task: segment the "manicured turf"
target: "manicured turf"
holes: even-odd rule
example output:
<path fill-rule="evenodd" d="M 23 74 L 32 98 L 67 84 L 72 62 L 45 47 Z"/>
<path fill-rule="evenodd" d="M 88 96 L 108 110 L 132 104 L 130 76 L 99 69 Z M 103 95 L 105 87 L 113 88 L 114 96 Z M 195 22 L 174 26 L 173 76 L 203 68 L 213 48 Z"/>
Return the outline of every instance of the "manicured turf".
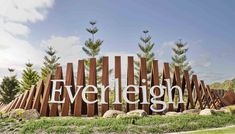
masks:
<path fill-rule="evenodd" d="M 234 134 L 235 132 L 235 125 L 234 127 L 230 127 L 221 129 L 213 130 L 203 130 L 195 132 L 190 132 L 190 134 Z"/>
<path fill-rule="evenodd" d="M 111 133 L 109 132 L 122 133 L 126 132 L 135 133 L 158 133 L 175 132 L 188 131 L 209 128 L 215 128 L 235 124 L 235 116 L 227 114 L 221 114 L 217 115 L 209 116 L 191 115 L 171 116 L 172 117 L 162 116 L 151 116 L 143 118 L 136 117 L 132 117 L 120 119 L 110 118 L 112 119 L 106 119 L 98 117 L 99 118 L 86 118 L 66 117 L 42 118 L 39 120 L 31 121 L 24 124 L 20 132 L 23 133 L 35 133 L 35 132 L 39 133 L 43 132 L 50 133 L 71 133 L 71 132 L 87 134 L 92 133 Z"/>

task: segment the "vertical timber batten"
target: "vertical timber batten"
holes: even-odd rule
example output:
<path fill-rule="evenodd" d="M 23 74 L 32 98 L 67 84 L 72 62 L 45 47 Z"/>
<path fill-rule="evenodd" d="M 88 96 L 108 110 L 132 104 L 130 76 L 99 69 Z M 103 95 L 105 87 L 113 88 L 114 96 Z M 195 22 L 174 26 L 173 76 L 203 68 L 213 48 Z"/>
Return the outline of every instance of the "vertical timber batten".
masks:
<path fill-rule="evenodd" d="M 77 86 L 80 85 L 78 86 L 83 86 L 79 91 L 77 96 L 75 100 L 74 109 L 74 115 L 77 116 L 81 116 L 82 114 L 86 114 L 87 112 L 87 107 L 86 103 L 82 100 L 82 94 L 83 88 L 85 85 L 85 71 L 84 60 L 80 60 L 78 61 L 77 82 Z M 76 88 L 76 92 L 78 89 L 79 88 Z"/>
<path fill-rule="evenodd" d="M 109 84 L 109 70 L 108 57 L 104 56 L 106 57 L 103 57 L 102 62 L 102 84 L 104 87 L 105 89 Z M 105 91 L 104 96 L 103 96 L 106 103 L 107 101 L 107 104 L 102 104 L 101 107 L 101 115 L 103 115 L 108 109 L 109 111 L 109 89 L 108 87 Z"/>
<path fill-rule="evenodd" d="M 128 58 L 127 69 L 127 86 L 130 85 L 134 85 L 134 64 L 133 57 L 129 56 Z M 135 104 L 128 104 L 127 102 L 126 107 L 127 107 L 126 110 L 128 112 L 134 110 L 135 110 Z M 127 96 L 130 101 L 135 101 L 135 95 L 133 94 L 128 94 Z M 134 91 L 134 89 L 135 88 L 131 87 L 127 90 L 130 91 Z"/>
<path fill-rule="evenodd" d="M 121 98 L 122 94 L 121 96 L 122 92 L 121 91 L 122 87 L 120 86 L 122 86 L 121 81 L 121 57 L 119 56 L 115 56 L 115 79 L 118 79 L 118 84 L 119 82 L 118 89 L 119 99 L 121 103 L 123 102 L 121 100 L 122 96 Z M 120 110 L 121 112 L 122 108 L 122 104 L 119 104 L 114 104 L 114 109 L 116 110 Z"/>

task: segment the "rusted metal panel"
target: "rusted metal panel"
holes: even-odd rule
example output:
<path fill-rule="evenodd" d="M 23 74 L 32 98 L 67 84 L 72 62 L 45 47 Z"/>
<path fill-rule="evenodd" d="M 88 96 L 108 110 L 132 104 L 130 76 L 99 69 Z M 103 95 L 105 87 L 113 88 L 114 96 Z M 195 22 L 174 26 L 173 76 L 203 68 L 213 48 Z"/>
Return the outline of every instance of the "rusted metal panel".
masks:
<path fill-rule="evenodd" d="M 43 80 L 40 80 L 37 85 L 35 96 L 33 102 L 32 109 L 36 109 L 39 113 L 41 108 L 41 104 L 40 100 L 43 95 L 44 88 L 44 84 Z"/>
<path fill-rule="evenodd" d="M 40 111 L 40 115 L 43 116 L 48 116 L 49 114 L 49 109 L 50 111 L 49 107 L 49 103 L 48 103 L 50 95 L 51 87 L 51 81 L 52 77 L 50 73 L 47 77 L 47 78 L 44 91 L 43 96 L 42 103 Z"/>
<path fill-rule="evenodd" d="M 58 106 L 61 106 L 61 104 L 56 103 L 52 103 L 51 105 L 51 109 L 49 115 L 50 116 L 58 116 L 59 114 Z M 61 66 L 57 66 L 55 74 L 55 79 L 58 80 L 63 80 L 63 75 L 62 68 Z M 59 92 L 55 92 L 55 100 L 57 101 L 61 101 L 59 100 L 63 97 L 62 96 Z M 56 89 L 63 88 L 61 89 L 63 92 L 64 88 L 64 84 L 60 82 L 61 83 L 56 83 Z"/>
<path fill-rule="evenodd" d="M 37 86 L 33 85 L 32 86 L 29 92 L 29 93 L 25 107 L 26 110 L 31 109 L 32 109 L 32 106 L 35 93 L 36 87 Z"/>
<path fill-rule="evenodd" d="M 73 115 L 74 109 L 74 103 L 71 104 L 67 90 L 64 90 L 64 92 L 63 97 L 65 98 L 65 102 L 62 105 L 61 115 L 64 116 Z M 71 88 L 71 91 L 72 95 L 76 94 L 75 93 L 74 76 L 73 71 L 73 65 L 72 63 L 68 63 L 67 65 L 66 76 L 65 85 L 71 86 L 70 90 Z"/>
<path fill-rule="evenodd" d="M 119 56 L 115 56 L 115 72 L 114 76 L 115 74 L 115 79 L 117 79 L 119 84 L 118 87 L 118 92 L 119 96 L 118 94 L 119 98 L 119 99 L 121 103 L 122 94 L 121 96 L 122 92 L 121 89 L 122 91 L 121 85 L 122 87 L 121 80 L 121 57 Z M 122 110 L 122 104 L 114 104 L 114 109 L 117 110 Z"/>
<path fill-rule="evenodd" d="M 152 64 L 151 77 L 151 87 L 156 86 L 154 85 L 159 85 L 160 81 L 159 73 L 158 60 L 153 60 Z M 155 95 L 158 96 L 160 95 L 160 92 L 158 88 L 156 89 L 155 90 Z M 157 104 L 156 107 L 158 111 L 161 107 L 161 105 Z M 152 112 L 153 111 L 149 110 L 149 114 L 152 114 Z M 151 94 L 150 96 L 150 100 L 151 100 L 153 96 Z M 151 105 L 152 105 L 151 101 L 150 104 Z M 159 98 L 158 100 L 160 100 Z"/>
<path fill-rule="evenodd" d="M 78 61 L 77 82 L 77 86 L 80 85 L 78 86 L 83 86 L 79 91 L 77 96 L 75 100 L 74 109 L 74 115 L 77 116 L 81 116 L 82 114 L 86 114 L 87 112 L 87 105 L 82 99 L 82 94 L 83 88 L 85 85 L 85 71 L 84 60 L 80 60 Z M 76 87 L 76 93 L 78 89 Z"/>
<path fill-rule="evenodd" d="M 97 86 L 97 79 L 96 64 L 96 60 L 95 58 L 91 58 L 90 61 L 89 76 L 89 85 L 92 85 Z M 95 116 L 93 115 L 98 115 L 98 104 L 96 103 L 92 103 L 94 104 L 88 104 L 87 107 L 87 116 L 90 117 Z M 97 94 L 88 94 L 88 100 L 91 101 L 95 101 L 97 98 Z M 94 89 L 93 88 L 89 88 L 89 91 L 94 91 Z"/>
<path fill-rule="evenodd" d="M 127 69 L 127 86 L 130 85 L 134 85 L 134 62 L 133 57 L 129 56 L 128 58 Z M 128 112 L 134 110 L 135 110 L 135 104 L 128 104 L 127 102 L 126 107 L 126 111 Z M 135 94 L 128 94 L 127 97 L 130 101 L 135 101 Z M 131 87 L 127 90 L 130 91 L 134 91 L 134 89 L 135 88 Z"/>
<path fill-rule="evenodd" d="M 109 84 L 109 70 L 108 57 L 103 57 L 102 62 L 102 84 L 106 89 L 106 86 L 110 85 Z M 109 88 L 105 90 L 104 97 L 105 102 L 107 102 L 107 104 L 102 104 L 101 107 L 101 115 L 103 115 L 109 108 Z"/>
<path fill-rule="evenodd" d="M 148 99 L 146 100 L 149 101 L 148 95 L 149 96 L 148 86 L 147 71 L 147 67 L 146 58 L 141 58 L 140 61 L 140 67 L 139 82 L 139 86 L 143 86 L 147 88 L 145 89 L 139 88 L 139 96 L 140 102 L 138 103 L 138 107 L 139 109 L 143 109 L 148 115 L 149 113 L 149 104 L 141 104 L 143 101 L 143 92 L 146 92 L 146 96 L 144 96 Z M 144 90 L 146 91 L 143 91 Z"/>
<path fill-rule="evenodd" d="M 24 109 L 26 104 L 27 99 L 28 97 L 29 91 L 28 90 L 26 91 L 25 92 L 23 97 L 19 108 L 20 108 Z"/>

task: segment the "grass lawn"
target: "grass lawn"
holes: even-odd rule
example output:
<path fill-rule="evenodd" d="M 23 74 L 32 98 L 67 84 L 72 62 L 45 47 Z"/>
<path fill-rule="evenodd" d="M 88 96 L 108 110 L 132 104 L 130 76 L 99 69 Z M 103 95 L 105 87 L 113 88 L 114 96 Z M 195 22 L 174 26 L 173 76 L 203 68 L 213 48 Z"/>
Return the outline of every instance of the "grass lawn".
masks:
<path fill-rule="evenodd" d="M 235 116 L 228 114 L 220 114 L 216 115 L 210 116 L 190 115 L 172 116 L 165 117 L 167 116 L 151 116 L 143 118 L 136 117 L 132 117 L 119 119 L 112 118 L 106 119 L 100 117 L 94 118 L 87 118 L 65 117 L 58 117 L 50 118 L 46 117 L 39 120 L 35 120 L 26 122 L 20 130 L 21 133 L 81 133 L 85 134 L 94 133 L 108 133 L 112 132 L 119 133 L 127 133 L 125 132 L 134 133 L 163 133 L 174 132 L 189 131 L 210 128 L 214 128 L 221 127 L 229 125 L 235 125 Z M 231 131 L 235 132 L 233 128 L 225 131 Z"/>
<path fill-rule="evenodd" d="M 234 134 L 235 132 L 235 126 L 231 127 L 225 128 L 222 129 L 210 130 L 203 130 L 195 132 L 190 132 L 190 134 Z"/>

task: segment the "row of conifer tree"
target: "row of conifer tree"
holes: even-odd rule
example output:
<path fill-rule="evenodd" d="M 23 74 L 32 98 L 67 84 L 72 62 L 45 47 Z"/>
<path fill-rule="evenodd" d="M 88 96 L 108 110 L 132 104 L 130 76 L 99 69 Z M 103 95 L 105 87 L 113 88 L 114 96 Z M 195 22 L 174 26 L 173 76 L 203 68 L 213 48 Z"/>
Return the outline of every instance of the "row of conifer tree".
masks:
<path fill-rule="evenodd" d="M 25 64 L 26 66 L 22 73 L 22 79 L 23 80 L 19 81 L 14 73 L 14 69 L 8 69 L 11 74 L 10 76 L 5 76 L 2 81 L 0 85 L 0 102 L 6 103 L 6 104 L 13 100 L 18 94 L 30 89 L 31 85 L 35 85 L 41 77 L 44 81 L 49 73 L 51 73 L 53 78 L 55 74 L 56 66 L 60 65 L 59 61 L 61 57 L 57 56 L 56 50 L 52 47 L 48 47 L 45 51 L 46 55 L 44 57 L 43 61 L 43 65 L 41 68 L 41 75 L 34 69 L 33 64 L 29 62 Z M 100 51 L 104 40 L 94 38 L 99 30 L 96 25 L 96 21 L 90 21 L 90 27 L 85 30 L 92 36 L 86 40 L 82 49 L 86 54 L 90 58 L 97 58 L 97 75 L 98 83 L 102 82 L 101 81 L 101 69 L 102 61 L 100 55 Z M 140 42 L 137 44 L 140 50 L 137 54 L 137 57 L 141 58 L 142 57 L 146 58 L 147 64 L 147 70 L 148 78 L 150 77 L 152 61 L 155 57 L 153 50 L 155 44 L 151 41 L 152 37 L 150 35 L 148 30 L 144 30 L 142 34 L 144 34 L 140 38 Z M 193 73 L 192 68 L 190 64 L 187 60 L 186 54 L 187 50 L 188 52 L 187 43 L 182 42 L 182 40 L 178 40 L 172 48 L 173 53 L 172 60 L 170 66 L 173 70 L 174 66 L 180 66 L 180 71 L 187 70 L 192 74 Z M 89 60 L 85 59 L 85 65 L 87 71 L 90 64 Z M 139 70 L 139 62 L 135 60 L 135 70 Z M 135 76 L 138 81 L 138 75 L 136 72 Z M 112 71 L 110 69 L 110 74 Z"/>

